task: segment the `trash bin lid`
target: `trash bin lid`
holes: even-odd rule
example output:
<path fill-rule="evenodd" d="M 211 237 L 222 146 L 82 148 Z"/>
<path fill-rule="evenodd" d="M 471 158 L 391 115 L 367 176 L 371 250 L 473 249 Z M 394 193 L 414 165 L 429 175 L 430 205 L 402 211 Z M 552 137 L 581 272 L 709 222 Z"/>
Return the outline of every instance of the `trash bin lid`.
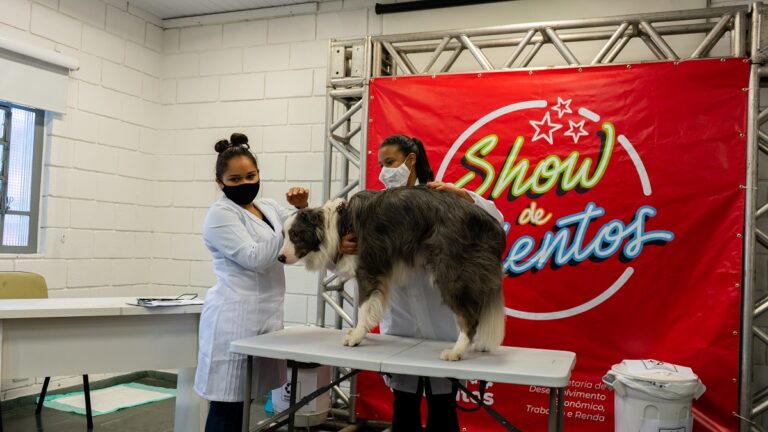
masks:
<path fill-rule="evenodd" d="M 618 364 L 613 365 L 611 369 L 615 373 L 621 375 L 626 378 L 645 381 L 679 383 L 698 381 L 698 376 L 694 374 L 691 368 L 651 359 L 643 360 L 625 360 Z"/>

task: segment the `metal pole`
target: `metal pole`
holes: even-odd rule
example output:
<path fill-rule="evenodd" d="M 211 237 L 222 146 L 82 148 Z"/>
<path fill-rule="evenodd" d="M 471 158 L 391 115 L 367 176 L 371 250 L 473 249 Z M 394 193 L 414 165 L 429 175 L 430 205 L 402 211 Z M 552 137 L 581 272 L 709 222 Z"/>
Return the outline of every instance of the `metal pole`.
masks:
<path fill-rule="evenodd" d="M 333 147 L 331 143 L 331 137 L 332 133 L 331 126 L 333 122 L 335 105 L 334 98 L 331 94 L 330 79 L 329 80 L 328 94 L 326 99 L 324 154 L 322 196 L 322 201 L 325 202 L 330 199 L 331 191 L 331 181 L 333 154 Z M 324 281 L 326 272 L 320 271 L 318 278 L 318 283 L 316 313 L 316 325 L 320 327 L 325 327 L 325 304 L 323 296 L 325 289 Z M 329 55 L 328 66 L 330 71 L 332 61 L 332 48 L 329 48 Z"/>
<path fill-rule="evenodd" d="M 577 65 L 580 63 L 573 54 L 558 36 L 554 29 L 550 28 L 543 29 L 551 42 L 555 47 L 560 54 L 568 61 L 570 65 Z"/>
<path fill-rule="evenodd" d="M 531 50 L 521 63 L 521 67 L 523 68 L 527 67 L 539 51 L 543 45 L 543 41 L 539 41 L 541 42 L 538 42 L 533 46 Z"/>
<path fill-rule="evenodd" d="M 429 69 L 433 66 L 436 61 L 445 49 L 448 44 L 452 39 L 446 35 L 436 49 L 423 69 L 421 73 L 428 73 Z"/>
<path fill-rule="evenodd" d="M 401 57 L 397 51 L 392 44 L 392 43 L 386 40 L 382 40 L 381 43 L 385 49 L 395 61 L 396 65 L 400 67 L 406 74 L 416 74 L 415 68 L 413 68 L 405 60 L 405 57 Z M 396 75 L 396 69 L 397 68 L 393 67 L 393 75 Z"/>
<path fill-rule="evenodd" d="M 441 70 L 441 74 L 442 73 L 448 72 L 460 55 L 463 51 L 463 47 L 459 47 L 454 50 L 454 51 L 445 64 Z"/>
<path fill-rule="evenodd" d="M 367 166 L 366 160 L 368 152 L 367 140 L 369 127 L 368 109 L 370 82 L 373 72 L 371 69 L 371 57 L 372 41 L 370 37 L 365 40 L 365 51 L 366 65 L 364 69 L 364 80 L 362 101 L 364 101 L 361 116 L 361 124 L 359 148 L 360 160 L 358 175 L 359 189 L 366 190 Z M 348 407 L 349 417 L 349 421 L 354 424 L 357 420 L 356 413 L 357 387 L 357 374 L 350 380 L 350 391 Z M 353 306 L 353 326 L 357 323 L 359 306 L 358 301 L 359 297 L 357 292 L 355 292 Z"/>
<path fill-rule="evenodd" d="M 599 64 L 607 54 L 610 50 L 623 35 L 630 26 L 630 23 L 624 22 L 618 28 L 599 52 L 590 64 L 595 65 Z"/>
<path fill-rule="evenodd" d="M 639 23 L 640 28 L 649 36 L 656 46 L 658 46 L 667 58 L 671 60 L 678 60 L 679 58 L 669 45 L 666 42 L 653 27 L 649 22 L 644 20 Z"/>
<path fill-rule="evenodd" d="M 631 35 L 624 35 L 620 40 L 614 47 L 606 57 L 604 58 L 603 63 L 611 63 L 625 47 L 631 38 Z"/>
<path fill-rule="evenodd" d="M 372 65 L 367 67 L 371 68 L 372 72 L 371 76 L 377 77 L 382 75 L 382 46 L 380 42 L 373 42 L 373 52 Z"/>
<path fill-rule="evenodd" d="M 525 32 L 532 28 L 537 28 L 541 29 L 549 27 L 556 30 L 616 26 L 626 22 L 634 22 L 645 21 L 651 23 L 692 20 L 702 20 L 708 18 L 717 18 L 727 13 L 736 13 L 740 11 L 749 12 L 749 6 L 727 6 L 721 7 L 642 14 L 636 14 L 608 17 L 566 20 L 535 22 L 479 28 L 451 30 L 376 36 L 373 41 L 386 40 L 393 43 L 422 41 L 427 40 L 439 40 L 446 36 L 455 37 L 464 34 L 470 37 L 485 36 L 508 33 L 520 33 Z"/>
<path fill-rule="evenodd" d="M 699 58 L 709 53 L 709 52 L 715 44 L 725 32 L 728 25 L 733 17 L 731 14 L 725 14 L 720 20 L 713 29 L 709 32 L 705 38 L 692 54 L 690 58 Z"/>
<path fill-rule="evenodd" d="M 549 388 L 549 396 L 548 419 L 548 432 L 557 432 L 557 392 L 556 388 Z"/>
<path fill-rule="evenodd" d="M 641 39 L 655 56 L 658 60 L 664 60 L 665 58 L 664 54 L 661 51 L 653 42 L 648 35 L 644 34 L 640 35 Z"/>
<path fill-rule="evenodd" d="M 558 424 L 558 432 L 563 432 L 564 428 L 564 417 L 565 395 L 565 388 L 557 388 L 558 400 L 557 405 L 558 403 L 558 420 L 557 418 Z"/>
<path fill-rule="evenodd" d="M 715 23 L 696 23 L 692 24 L 669 25 L 654 27 L 658 34 L 663 36 L 674 35 L 687 35 L 699 33 L 707 33 L 714 28 Z M 603 40 L 609 40 L 616 32 L 611 30 L 596 30 L 561 34 L 557 36 L 564 42 L 579 42 Z M 521 43 L 525 37 L 507 37 L 501 33 L 499 38 L 491 39 L 473 40 L 474 45 L 479 48 L 495 48 L 515 46 Z M 417 53 L 432 53 L 439 44 L 434 42 L 427 42 L 419 44 L 403 45 L 397 48 L 399 52 L 408 54 Z M 547 42 L 546 37 L 534 34 L 528 43 Z M 450 42 L 444 50 L 452 51 L 459 47 L 463 47 L 459 42 Z M 633 31 L 630 37 L 638 36 L 637 32 Z M 538 33 L 538 29 L 532 29 L 534 33 Z"/>
<path fill-rule="evenodd" d="M 757 118 L 759 107 L 759 65 L 752 65 L 750 73 L 748 104 L 747 131 L 747 150 L 745 196 L 745 223 L 743 240 L 744 244 L 744 262 L 742 286 L 742 314 L 741 337 L 740 381 L 740 393 L 739 414 L 744 420 L 752 417 L 752 393 L 751 388 L 752 374 L 753 314 L 754 306 L 753 293 L 754 289 L 755 239 L 755 223 L 757 175 L 757 133 L 758 125 Z M 742 420 L 740 430 L 744 432 L 750 430 L 751 426 L 749 422 Z"/>
<path fill-rule="evenodd" d="M 243 399 L 243 413 L 241 431 L 244 432 L 249 432 L 250 422 L 250 406 L 252 387 L 253 365 L 253 357 L 249 355 L 246 355 L 246 366 L 245 381 L 242 395 Z"/>
<path fill-rule="evenodd" d="M 464 47 L 468 50 L 484 70 L 493 70 L 493 67 L 490 62 L 480 50 L 472 42 L 466 35 L 460 35 L 459 39 Z"/>
<path fill-rule="evenodd" d="M 746 12 L 740 11 L 735 14 L 733 29 L 731 30 L 732 50 L 732 55 L 740 57 L 742 56 L 746 56 L 746 39 L 747 23 Z"/>
<path fill-rule="evenodd" d="M 350 108 L 338 119 L 330 126 L 330 132 L 332 132 L 339 128 L 340 126 L 346 122 L 356 113 L 361 109 L 363 104 L 363 99 L 357 102 Z"/>
<path fill-rule="evenodd" d="M 511 56 L 503 66 L 505 68 L 510 68 L 512 65 L 520 55 L 531 40 L 536 34 L 536 29 L 530 29 L 519 43 L 517 47 Z"/>
<path fill-rule="evenodd" d="M 750 56 L 753 63 L 760 63 L 764 56 L 760 52 L 761 42 L 762 16 L 762 2 L 756 2 L 751 5 L 751 19 L 752 23 L 751 28 L 751 35 Z"/>

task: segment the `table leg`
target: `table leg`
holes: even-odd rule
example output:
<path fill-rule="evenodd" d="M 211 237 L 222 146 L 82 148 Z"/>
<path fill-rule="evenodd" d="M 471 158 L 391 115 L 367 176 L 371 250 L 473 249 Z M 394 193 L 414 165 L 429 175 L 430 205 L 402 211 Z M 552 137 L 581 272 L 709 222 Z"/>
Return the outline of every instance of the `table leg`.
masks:
<path fill-rule="evenodd" d="M 564 424 L 564 412 L 565 392 L 565 388 L 558 388 L 557 393 L 558 391 L 558 426 L 557 428 L 558 432 L 563 432 Z"/>
<path fill-rule="evenodd" d="M 3 341 L 3 320 L 0 320 L 0 384 L 2 381 L 2 361 Z M 3 432 L 3 424 L 1 410 L 0 411 L 0 432 Z"/>
<path fill-rule="evenodd" d="M 548 432 L 557 432 L 557 388 L 549 388 L 549 399 L 548 422 Z"/>
<path fill-rule="evenodd" d="M 178 369 L 177 382 L 177 391 L 175 407 L 174 432 L 201 432 L 204 430 L 206 409 L 207 405 L 197 394 L 194 390 L 194 381 L 196 368 L 184 368 Z"/>
<path fill-rule="evenodd" d="M 246 372 L 243 395 L 243 415 L 242 432 L 249 432 L 250 422 L 250 407 L 252 387 L 253 371 L 253 357 L 249 355 L 246 355 Z"/>
<path fill-rule="evenodd" d="M 87 374 L 83 375 L 83 379 L 84 397 L 86 405 L 86 415 L 88 431 L 89 430 L 93 429 L 93 425 L 91 403 L 90 386 L 88 376 Z"/>
<path fill-rule="evenodd" d="M 298 390 L 298 366 L 294 363 L 291 369 L 291 382 L 290 403 L 290 407 L 296 406 L 296 402 Z M 288 432 L 294 432 L 295 416 L 295 412 L 291 412 L 289 417 L 288 428 Z"/>

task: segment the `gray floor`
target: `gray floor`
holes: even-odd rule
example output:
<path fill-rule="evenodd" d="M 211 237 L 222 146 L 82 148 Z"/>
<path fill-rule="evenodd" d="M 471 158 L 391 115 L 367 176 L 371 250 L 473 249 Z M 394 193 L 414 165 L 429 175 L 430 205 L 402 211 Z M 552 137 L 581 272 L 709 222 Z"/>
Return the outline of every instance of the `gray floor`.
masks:
<path fill-rule="evenodd" d="M 173 432 L 174 406 L 175 398 L 165 400 L 104 415 L 94 417 L 94 431 L 107 432 Z M 87 430 L 85 416 L 49 409 L 44 407 L 39 418 L 34 414 L 35 405 L 31 404 L 3 411 L 3 432 L 81 432 Z M 144 378 L 137 381 L 144 384 L 167 387 L 173 387 L 173 383 L 151 378 Z"/>
<path fill-rule="evenodd" d="M 93 432 L 172 432 L 173 428 L 175 404 L 175 398 L 165 400 L 104 415 L 93 417 L 94 427 Z M 82 432 L 87 431 L 85 416 L 44 408 L 39 419 L 34 413 L 35 405 L 31 404 L 15 408 L 3 410 L 3 432 Z M 254 403 L 251 410 L 252 424 L 267 417 L 263 409 L 263 403 Z M 175 383 L 153 378 L 143 378 L 136 381 L 143 384 L 166 387 L 175 387 Z M 325 432 L 329 429 L 312 428 L 310 432 Z M 308 428 L 296 428 L 297 432 L 307 432 Z M 368 429 L 359 429 L 361 432 Z"/>

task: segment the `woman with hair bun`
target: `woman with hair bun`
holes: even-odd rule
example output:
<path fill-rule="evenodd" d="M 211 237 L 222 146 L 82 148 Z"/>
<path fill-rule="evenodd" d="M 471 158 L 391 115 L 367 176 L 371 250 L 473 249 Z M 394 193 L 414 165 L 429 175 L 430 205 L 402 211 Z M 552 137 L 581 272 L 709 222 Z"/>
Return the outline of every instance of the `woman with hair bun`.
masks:
<path fill-rule="evenodd" d="M 230 343 L 235 340 L 283 329 L 283 307 L 285 292 L 285 277 L 283 265 L 276 259 L 283 243 L 282 225 L 293 212 L 270 199 L 256 198 L 260 188 L 259 168 L 256 158 L 250 151 L 246 134 L 234 133 L 229 140 L 220 140 L 214 145 L 218 155 L 215 167 L 215 180 L 224 195 L 210 207 L 203 225 L 203 241 L 212 254 L 217 283 L 207 293 L 200 320 L 198 363 L 194 388 L 202 398 L 211 401 L 205 432 L 227 432 L 240 430 L 243 412 L 242 396 L 246 363 L 245 356 L 228 352 Z M 253 368 L 252 398 L 265 394 L 286 382 L 286 361 L 254 357 Z M 305 208 L 308 204 L 309 193 L 306 189 L 293 187 L 286 194 L 287 202 L 297 208 Z"/>
<path fill-rule="evenodd" d="M 380 329 L 383 334 L 447 341 L 456 341 L 459 332 L 454 313 L 442 301 L 440 291 L 433 286 L 428 272 L 418 269 L 399 278 L 400 282 L 389 290 L 389 306 L 380 323 Z M 392 432 L 422 431 L 421 404 L 424 393 L 427 400 L 426 432 L 456 432 L 460 431 L 456 407 L 456 390 L 448 379 L 420 377 L 400 374 L 386 374 L 384 379 L 393 392 Z M 473 192 L 442 181 L 436 181 L 423 144 L 418 138 L 401 135 L 392 135 L 383 140 L 378 151 L 378 158 L 381 168 L 379 179 L 386 188 L 422 186 L 451 193 L 479 207 L 503 225 L 503 217 L 492 201 L 487 200 Z M 340 243 L 340 254 L 357 254 L 357 243 L 354 234 L 346 234 Z"/>

